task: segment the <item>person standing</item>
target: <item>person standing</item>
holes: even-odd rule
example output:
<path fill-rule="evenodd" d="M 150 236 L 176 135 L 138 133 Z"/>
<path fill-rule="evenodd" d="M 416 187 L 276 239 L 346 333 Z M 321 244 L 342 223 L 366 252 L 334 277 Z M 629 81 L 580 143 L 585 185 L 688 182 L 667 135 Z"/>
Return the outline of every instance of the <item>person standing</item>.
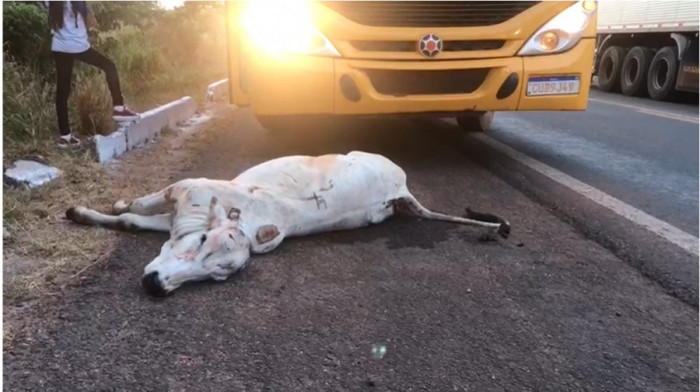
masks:
<path fill-rule="evenodd" d="M 88 28 L 96 28 L 96 21 L 93 13 L 85 1 L 45 1 L 48 11 L 48 17 L 52 35 L 51 50 L 54 56 L 57 76 L 56 85 L 56 110 L 60 135 L 58 142 L 58 148 L 80 147 L 81 142 L 73 134 L 70 129 L 68 112 L 68 99 L 71 89 L 72 70 L 75 59 L 99 68 L 104 71 L 114 107 L 113 112 L 114 121 L 133 121 L 139 119 L 140 115 L 128 109 L 124 104 L 117 69 L 113 62 L 92 48 L 88 40 Z"/>

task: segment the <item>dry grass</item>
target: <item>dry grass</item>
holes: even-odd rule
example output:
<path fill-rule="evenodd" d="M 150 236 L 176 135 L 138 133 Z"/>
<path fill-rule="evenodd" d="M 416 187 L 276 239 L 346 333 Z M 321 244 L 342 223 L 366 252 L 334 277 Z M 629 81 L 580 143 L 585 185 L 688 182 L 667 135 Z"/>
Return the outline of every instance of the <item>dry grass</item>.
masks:
<path fill-rule="evenodd" d="M 59 181 L 34 191 L 11 189 L 4 189 L 4 228 L 9 229 L 10 239 L 4 239 L 3 288 L 4 303 L 3 314 L 3 352 L 11 350 L 15 342 L 28 339 L 40 329 L 39 322 L 47 317 L 37 305 L 51 299 L 57 299 L 67 287 L 79 285 L 93 267 L 106 260 L 122 234 L 97 227 L 80 226 L 64 220 L 65 210 L 70 206 L 81 204 L 100 210 L 109 210 L 116 199 L 132 199 L 160 189 L 171 183 L 175 175 L 191 166 L 196 156 L 211 140 L 216 120 L 200 125 L 200 131 L 190 136 L 171 130 L 163 135 L 158 142 L 126 154 L 117 164 L 105 167 L 94 163 L 91 156 L 85 153 L 70 154 L 54 152 L 45 158 L 65 173 Z"/>
<path fill-rule="evenodd" d="M 76 225 L 64 219 L 66 209 L 71 206 L 82 205 L 108 212 L 116 199 L 132 199 L 160 189 L 172 182 L 172 175 L 188 167 L 194 155 L 190 152 L 200 143 L 204 141 L 208 124 L 203 124 L 202 131 L 191 138 L 185 146 L 173 152 L 171 146 L 181 145 L 182 136 L 175 132 L 167 132 L 159 142 L 127 154 L 115 167 L 104 167 L 94 162 L 92 157 L 86 153 L 72 155 L 61 152 L 55 152 L 45 158 L 63 172 L 62 178 L 53 183 L 35 190 L 27 190 L 6 188 L 3 195 L 4 212 L 3 219 L 9 239 L 4 239 L 4 298 L 7 304 L 13 304 L 60 291 L 70 284 L 89 266 L 113 248 L 120 234 L 101 228 Z"/>

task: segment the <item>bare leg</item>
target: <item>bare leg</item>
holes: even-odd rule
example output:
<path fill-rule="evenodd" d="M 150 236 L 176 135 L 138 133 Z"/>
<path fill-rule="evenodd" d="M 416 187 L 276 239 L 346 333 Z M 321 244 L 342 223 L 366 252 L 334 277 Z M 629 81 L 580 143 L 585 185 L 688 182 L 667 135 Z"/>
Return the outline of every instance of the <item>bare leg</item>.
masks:
<path fill-rule="evenodd" d="M 171 225 L 171 213 L 162 214 L 147 216 L 130 213 L 124 213 L 118 216 L 106 215 L 94 210 L 79 206 L 71 208 L 66 212 L 66 217 L 74 222 L 89 225 L 96 225 L 116 230 L 133 231 L 147 230 L 152 231 L 169 232 Z"/>
<path fill-rule="evenodd" d="M 394 205 L 398 210 L 407 212 L 415 216 L 433 220 L 437 220 L 451 222 L 460 224 L 484 227 L 497 231 L 503 238 L 507 238 L 510 232 L 510 224 L 506 221 L 497 217 L 498 222 L 469 219 L 473 217 L 478 219 L 482 216 L 492 216 L 487 214 L 482 214 L 471 212 L 468 217 L 462 217 L 449 215 L 436 212 L 429 210 L 423 206 L 411 195 L 394 200 Z"/>

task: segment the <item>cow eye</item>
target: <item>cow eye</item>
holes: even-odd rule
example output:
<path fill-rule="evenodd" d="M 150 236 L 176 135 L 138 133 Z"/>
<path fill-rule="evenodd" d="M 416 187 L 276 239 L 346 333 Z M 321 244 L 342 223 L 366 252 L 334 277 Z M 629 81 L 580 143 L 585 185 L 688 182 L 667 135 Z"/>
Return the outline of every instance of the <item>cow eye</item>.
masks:
<path fill-rule="evenodd" d="M 207 238 L 206 234 L 202 234 L 201 238 L 200 239 L 200 245 L 204 243 L 205 242 Z"/>

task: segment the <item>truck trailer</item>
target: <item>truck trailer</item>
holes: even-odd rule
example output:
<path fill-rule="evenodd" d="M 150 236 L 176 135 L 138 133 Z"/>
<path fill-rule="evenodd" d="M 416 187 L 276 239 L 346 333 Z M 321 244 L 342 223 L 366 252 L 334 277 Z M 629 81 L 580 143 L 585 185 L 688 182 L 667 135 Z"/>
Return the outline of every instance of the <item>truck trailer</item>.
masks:
<path fill-rule="evenodd" d="M 598 78 L 598 87 L 605 91 L 621 93 L 628 96 L 645 96 L 655 100 L 671 100 L 681 92 L 698 94 L 698 15 L 700 2 L 696 0 L 598 0 L 599 13 L 594 68 L 594 73 Z"/>

